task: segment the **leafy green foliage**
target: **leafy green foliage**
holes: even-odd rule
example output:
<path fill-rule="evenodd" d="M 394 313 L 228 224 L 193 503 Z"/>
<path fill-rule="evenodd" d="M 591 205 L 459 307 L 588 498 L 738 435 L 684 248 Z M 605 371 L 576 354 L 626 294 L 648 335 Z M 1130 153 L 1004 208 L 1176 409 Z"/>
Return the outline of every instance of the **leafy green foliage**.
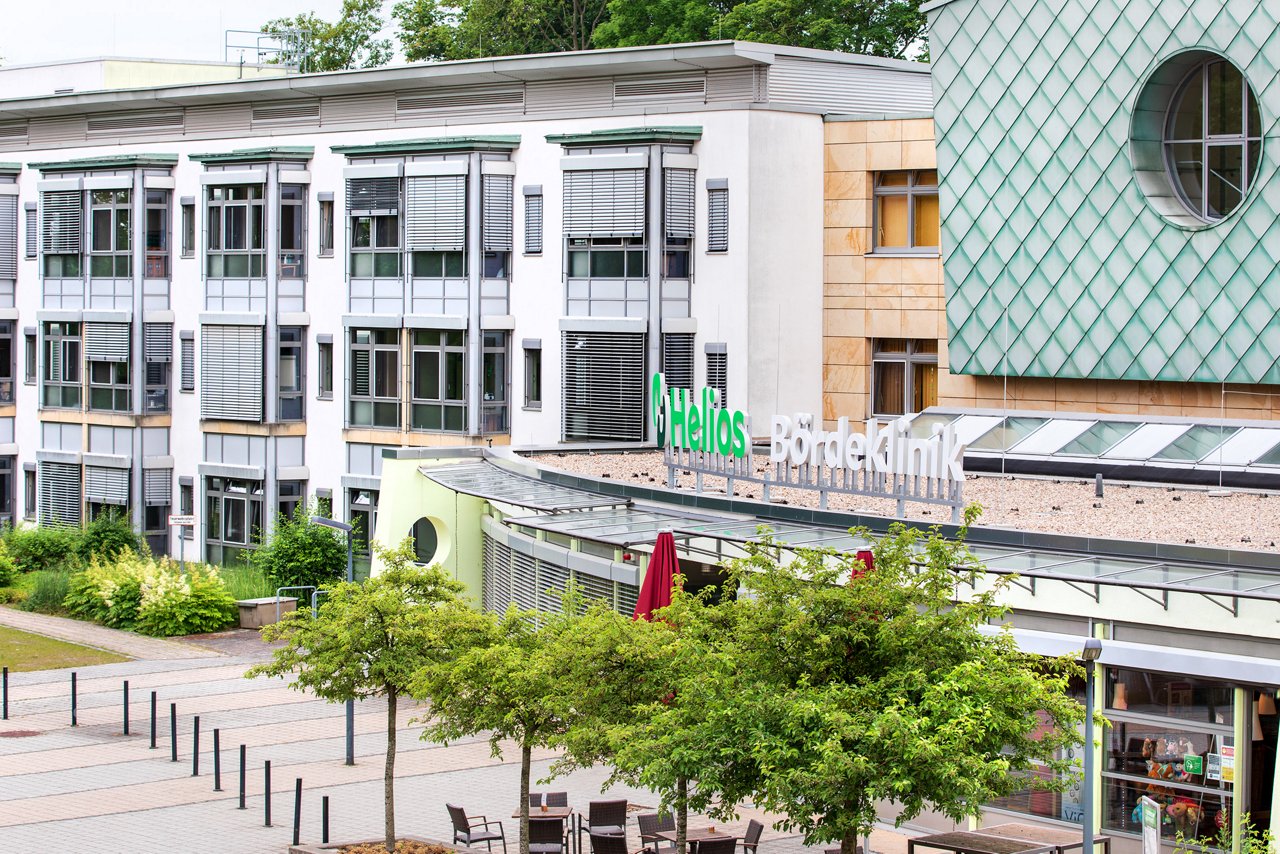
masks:
<path fill-rule="evenodd" d="M 79 541 L 78 553 L 81 561 L 86 564 L 94 556 L 110 557 L 125 551 L 135 553 L 139 552 L 139 540 L 126 515 L 113 510 L 100 514 L 85 527 Z"/>
<path fill-rule="evenodd" d="M 260 570 L 254 566 L 243 562 L 235 565 L 220 567 L 219 574 L 233 599 L 240 600 L 273 597 L 276 591 L 275 585 L 263 576 Z"/>
<path fill-rule="evenodd" d="M 409 694 L 417 673 L 432 664 L 449 661 L 486 637 L 485 619 L 460 597 L 465 587 L 439 567 L 415 567 L 412 541 L 406 540 L 393 550 L 374 545 L 385 571 L 361 584 L 343 582 L 334 585 L 321 601 L 316 618 L 307 610 L 290 613 L 281 622 L 263 628 L 264 639 L 285 641 L 272 660 L 249 669 L 247 677 L 296 675 L 290 686 L 334 702 L 381 696 L 388 700 L 387 743 L 384 778 L 385 827 L 388 850 L 394 850 L 394 776 L 397 698 Z"/>
<path fill-rule="evenodd" d="M 398 37 L 409 60 L 447 60 L 589 49 L 595 47 L 594 32 L 608 16 L 609 0 L 465 0 L 457 4 L 432 0 L 403 0 L 394 6 L 392 14 L 399 24 Z"/>
<path fill-rule="evenodd" d="M 18 604 L 19 610 L 56 615 L 65 613 L 64 600 L 68 593 L 71 573 L 60 570 L 39 570 L 29 574 L 30 586 L 25 595 Z"/>
<path fill-rule="evenodd" d="M 292 517 L 278 516 L 274 533 L 270 539 L 248 554 L 249 564 L 273 586 L 268 595 L 273 595 L 276 588 L 286 586 L 326 586 L 341 579 L 345 572 L 347 557 L 345 535 L 336 530 L 313 523 L 310 518 L 318 513 L 317 505 L 313 504 L 307 506 L 299 505 Z"/>
<path fill-rule="evenodd" d="M 376 38 L 385 24 L 381 16 L 382 0 L 344 0 L 337 20 L 331 23 L 310 12 L 291 17 L 273 19 L 262 26 L 261 32 L 277 37 L 286 47 L 276 60 L 281 63 L 298 66 L 302 72 L 318 72 L 381 66 L 390 62 L 393 52 L 390 40 Z"/>
<path fill-rule="evenodd" d="M 18 573 L 18 569 L 3 540 L 0 538 L 0 587 L 8 587 L 17 577 Z"/>
<path fill-rule="evenodd" d="M 63 604 L 73 616 L 97 621 L 112 627 L 136 631 L 153 636 L 171 636 L 213 631 L 223 628 L 235 619 L 237 611 L 234 600 L 214 569 L 200 564 L 188 564 L 185 576 L 177 563 L 167 558 L 156 559 L 123 552 L 112 559 L 94 557 L 87 569 L 71 578 Z"/>
<path fill-rule="evenodd" d="M 56 526 L 25 526 L 6 530 L 3 538 L 9 553 L 20 571 L 27 572 L 47 570 L 71 570 L 79 568 L 79 557 L 82 534 L 81 529 Z"/>
<path fill-rule="evenodd" d="M 1234 835 L 1230 821 L 1224 822 L 1218 829 L 1217 835 L 1197 838 L 1185 836 L 1181 831 L 1177 832 L 1172 854 L 1199 854 L 1203 852 L 1215 850 L 1240 854 L 1275 854 L 1276 850 L 1274 836 L 1270 829 L 1260 829 L 1256 827 L 1250 815 L 1245 813 L 1238 828 L 1239 840 L 1237 845 L 1233 839 Z"/>

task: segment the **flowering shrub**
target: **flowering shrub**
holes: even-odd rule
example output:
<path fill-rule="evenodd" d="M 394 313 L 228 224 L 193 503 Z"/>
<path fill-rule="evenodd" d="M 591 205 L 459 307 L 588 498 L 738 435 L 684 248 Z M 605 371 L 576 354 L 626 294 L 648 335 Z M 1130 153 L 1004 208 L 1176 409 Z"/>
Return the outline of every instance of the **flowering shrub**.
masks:
<path fill-rule="evenodd" d="M 89 568 L 73 577 L 64 605 L 74 616 L 97 621 L 116 628 L 128 629 L 155 636 L 169 636 L 219 630 L 236 617 L 236 603 L 214 568 L 190 563 L 184 576 L 175 562 L 167 558 L 151 558 L 125 552 L 112 559 L 92 557 Z"/>

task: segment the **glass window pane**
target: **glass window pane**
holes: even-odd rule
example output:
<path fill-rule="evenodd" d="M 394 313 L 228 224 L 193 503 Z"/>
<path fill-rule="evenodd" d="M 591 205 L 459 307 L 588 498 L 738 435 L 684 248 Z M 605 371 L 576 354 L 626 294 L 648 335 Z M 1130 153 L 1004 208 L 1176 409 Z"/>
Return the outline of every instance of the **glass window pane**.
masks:
<path fill-rule="evenodd" d="M 131 215 L 130 209 L 126 208 L 117 208 L 116 213 L 115 246 L 116 251 L 128 251 L 131 247 L 131 235 L 130 231 Z"/>
<path fill-rule="evenodd" d="M 598 251 L 591 252 L 591 278 L 623 278 L 625 273 L 624 264 L 624 253 L 620 251 Z"/>
<path fill-rule="evenodd" d="M 246 219 L 247 213 L 245 207 L 240 205 L 235 205 L 224 208 L 225 226 L 225 236 L 224 249 L 247 249 Z"/>
<path fill-rule="evenodd" d="M 920 412 L 937 403 L 937 366 L 933 364 L 918 364 L 913 364 L 912 412 Z"/>
<path fill-rule="evenodd" d="M 400 256 L 398 252 L 378 252 L 374 254 L 374 268 L 373 273 L 374 277 L 394 278 L 400 276 Z"/>
<path fill-rule="evenodd" d="M 430 351 L 418 350 L 413 353 L 413 398 L 420 400 L 438 400 L 440 396 L 440 354 L 436 351 Z"/>
<path fill-rule="evenodd" d="M 372 222 L 369 217 L 359 217 L 354 220 L 351 233 L 352 237 L 352 247 L 366 248 L 371 246 L 371 236 Z"/>
<path fill-rule="evenodd" d="M 437 278 L 441 276 L 442 264 L 442 253 L 433 251 L 421 251 L 413 253 L 412 259 L 413 263 L 413 276 L 418 277 Z"/>
<path fill-rule="evenodd" d="M 1243 102 L 1243 78 L 1239 71 L 1227 61 L 1212 62 L 1208 67 L 1209 82 L 1208 91 L 1208 132 L 1210 136 L 1227 135 L 1238 135 L 1243 133 L 1243 118 L 1242 114 Z"/>
<path fill-rule="evenodd" d="M 373 256 L 368 253 L 351 253 L 351 275 L 354 277 L 368 277 L 372 276 L 373 270 Z"/>
<path fill-rule="evenodd" d="M 940 243 L 940 236 L 939 200 L 937 195 L 914 195 L 915 211 L 913 246 L 920 247 L 938 247 Z"/>
<path fill-rule="evenodd" d="M 449 252 L 444 254 L 443 260 L 444 264 L 444 275 L 450 277 L 460 277 L 465 275 L 465 255 L 461 252 Z"/>
<path fill-rule="evenodd" d="M 915 173 L 915 180 L 914 184 L 917 186 L 936 186 L 938 182 L 936 170 L 922 170 Z"/>
<path fill-rule="evenodd" d="M 398 235 L 398 216 L 380 216 L 375 218 L 375 246 L 381 248 L 393 248 L 399 246 Z"/>
<path fill-rule="evenodd" d="M 1196 72 L 1186 83 L 1177 106 L 1171 118 L 1169 129 L 1169 138 L 1176 140 L 1197 140 L 1202 138 L 1204 117 L 1203 112 L 1203 69 Z"/>
<path fill-rule="evenodd" d="M 222 539 L 226 542 L 237 543 L 247 543 L 246 518 L 246 500 L 239 498 L 224 497 L 223 501 L 224 517 L 223 535 Z"/>
<path fill-rule="evenodd" d="M 448 352 L 445 356 L 445 399 L 452 400 L 465 400 L 465 390 L 463 381 L 464 369 L 464 354 L 455 352 Z"/>
<path fill-rule="evenodd" d="M 225 268 L 224 275 L 229 278 L 246 278 L 249 274 L 248 264 L 249 256 L 245 255 L 223 255 Z"/>
<path fill-rule="evenodd" d="M 877 185 L 883 187 L 906 187 L 909 183 L 909 172 L 905 171 L 880 172 L 877 177 Z"/>
<path fill-rule="evenodd" d="M 1198 425 L 1193 427 L 1154 457 L 1157 460 L 1193 462 L 1201 459 L 1236 432 L 1239 428 L 1202 425 Z"/>
<path fill-rule="evenodd" d="M 111 210 L 107 208 L 92 209 L 91 216 L 92 233 L 91 238 L 91 247 L 93 252 L 106 252 L 111 250 L 112 228 Z"/>
<path fill-rule="evenodd" d="M 1100 455 L 1139 427 L 1139 423 L 1113 422 L 1099 422 L 1088 429 L 1082 434 L 1057 452 L 1061 454 L 1088 456 L 1096 456 Z"/>
<path fill-rule="evenodd" d="M 166 218 L 167 210 L 162 208 L 148 208 L 146 212 L 146 225 L 145 246 L 148 251 L 162 251 L 167 248 L 167 238 Z"/>
<path fill-rule="evenodd" d="M 383 350 L 375 351 L 375 372 L 374 397 L 399 398 L 398 381 L 398 352 Z"/>
<path fill-rule="evenodd" d="M 1197 215 L 1203 212 L 1203 146 L 1198 143 L 1179 143 L 1166 146 L 1166 150 L 1170 168 L 1176 178 L 1175 184 L 1185 202 Z"/>
<path fill-rule="evenodd" d="M 1228 145 L 1226 146 L 1212 146 L 1208 147 L 1207 195 L 1209 218 L 1220 218 L 1228 214 L 1237 207 L 1243 196 L 1243 145 Z"/>
<path fill-rule="evenodd" d="M 997 451 L 1006 450 L 1029 435 L 1045 423 L 1047 419 L 1022 417 L 1006 418 L 1003 423 L 989 431 L 969 446 L 974 449 Z"/>
<path fill-rule="evenodd" d="M 260 205 L 253 205 L 249 207 L 250 237 L 250 248 L 256 250 L 264 249 L 264 234 L 263 207 Z"/>
<path fill-rule="evenodd" d="M 589 256 L 587 252 L 579 251 L 571 251 L 568 256 L 569 262 L 569 267 L 568 276 L 575 278 L 586 278 L 589 274 Z"/>
<path fill-rule="evenodd" d="M 875 362 L 873 377 L 874 405 L 873 409 L 875 415 L 904 415 L 905 393 L 905 362 Z"/>
<path fill-rule="evenodd" d="M 216 206 L 210 205 L 207 210 L 208 249 L 217 249 L 221 248 L 221 229 L 220 208 Z M 194 229 L 194 222 L 191 227 Z"/>
<path fill-rule="evenodd" d="M 280 230 L 281 238 L 281 249 L 289 251 L 300 251 L 302 247 L 302 226 L 301 207 L 297 205 L 283 205 L 280 210 L 281 220 Z"/>
<path fill-rule="evenodd" d="M 905 195 L 898 196 L 881 196 L 876 199 L 876 215 L 877 227 L 876 248 L 904 248 L 908 247 L 909 229 L 909 197 Z"/>

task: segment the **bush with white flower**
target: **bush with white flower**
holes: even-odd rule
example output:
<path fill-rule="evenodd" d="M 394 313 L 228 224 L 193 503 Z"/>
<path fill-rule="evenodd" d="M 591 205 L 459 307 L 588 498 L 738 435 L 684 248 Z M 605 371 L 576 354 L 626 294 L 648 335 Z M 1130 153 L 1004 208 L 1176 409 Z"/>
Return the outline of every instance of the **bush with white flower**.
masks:
<path fill-rule="evenodd" d="M 122 551 L 115 558 L 93 557 L 88 568 L 72 577 L 64 605 L 74 616 L 97 621 L 110 626 L 156 636 L 171 636 L 214 631 L 225 627 L 237 617 L 235 601 L 215 569 L 201 564 L 189 564 L 184 576 L 178 564 L 166 557 L 159 558 Z"/>

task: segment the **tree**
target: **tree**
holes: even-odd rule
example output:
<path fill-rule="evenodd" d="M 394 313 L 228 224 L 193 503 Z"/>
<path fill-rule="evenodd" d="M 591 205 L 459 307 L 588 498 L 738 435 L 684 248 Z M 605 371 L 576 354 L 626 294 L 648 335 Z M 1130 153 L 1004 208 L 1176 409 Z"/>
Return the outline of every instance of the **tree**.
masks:
<path fill-rule="evenodd" d="M 79 555 L 82 562 L 87 564 L 94 555 L 110 560 L 124 551 L 135 555 L 139 550 L 139 540 L 126 513 L 111 508 L 99 514 L 85 527 L 79 543 Z"/>
<path fill-rule="evenodd" d="M 396 718 L 398 698 L 409 693 L 415 674 L 427 666 L 449 660 L 486 637 L 484 619 L 461 597 L 464 587 L 438 566 L 424 568 L 413 565 L 413 545 L 408 539 L 392 550 L 374 546 L 385 565 L 384 572 L 364 583 L 341 583 L 330 589 L 314 619 L 308 610 L 291 613 L 283 621 L 262 629 L 265 639 L 286 641 L 269 662 L 250 668 L 247 677 L 297 675 L 290 687 L 336 702 L 382 696 L 387 700 L 387 743 L 384 772 L 385 837 L 388 851 L 394 851 L 394 767 L 396 752 Z"/>
<path fill-rule="evenodd" d="M 1079 668 L 1070 660 L 1033 658 L 1018 652 L 1009 633 L 985 634 L 979 628 L 1006 614 L 998 599 L 1008 579 L 980 591 L 957 597 L 958 588 L 981 578 L 981 569 L 960 539 L 948 540 L 898 523 L 874 546 L 874 570 L 859 578 L 852 571 L 863 567 L 852 555 L 804 549 L 784 563 L 776 544 L 766 538 L 730 567 L 730 579 L 750 594 L 737 600 L 731 648 L 743 676 L 732 707 L 720 720 L 731 737 L 748 748 L 757 779 L 751 790 L 733 788 L 740 781 L 728 777 L 727 799 L 752 796 L 757 806 L 785 816 L 782 826 L 802 831 L 807 845 L 840 839 L 842 854 L 852 854 L 858 838 L 873 826 L 878 800 L 900 804 L 899 822 L 911 819 L 927 805 L 957 821 L 978 813 L 982 804 L 1026 785 L 1018 775 L 1040 762 L 1056 772 L 1050 788 L 1064 788 L 1072 770 L 1068 761 L 1051 758 L 1073 743 L 1084 709 L 1066 694 L 1067 679 Z"/>
<path fill-rule="evenodd" d="M 274 61 L 282 64 L 297 65 L 302 72 L 318 72 L 381 66 L 391 61 L 393 54 L 391 40 L 377 38 L 385 23 L 381 16 L 382 0 L 344 0 L 337 22 L 330 23 L 311 12 L 288 18 L 273 19 L 262 26 L 261 31 L 278 39 L 285 48 Z"/>
<path fill-rule="evenodd" d="M 306 505 L 298 505 L 291 517 L 279 513 L 273 534 L 255 549 L 247 553 L 248 562 L 276 587 L 295 586 L 326 586 L 342 579 L 346 569 L 347 551 L 344 536 L 337 530 L 316 524 L 310 520 L 321 512 L 320 505 L 314 503 Z"/>
<path fill-rule="evenodd" d="M 436 0 L 402 0 L 394 6 L 392 15 L 399 23 L 398 37 L 408 60 L 449 60 L 549 52 L 586 50 L 596 47 L 595 33 L 608 15 L 609 0 L 462 0 L 457 5 Z"/>

